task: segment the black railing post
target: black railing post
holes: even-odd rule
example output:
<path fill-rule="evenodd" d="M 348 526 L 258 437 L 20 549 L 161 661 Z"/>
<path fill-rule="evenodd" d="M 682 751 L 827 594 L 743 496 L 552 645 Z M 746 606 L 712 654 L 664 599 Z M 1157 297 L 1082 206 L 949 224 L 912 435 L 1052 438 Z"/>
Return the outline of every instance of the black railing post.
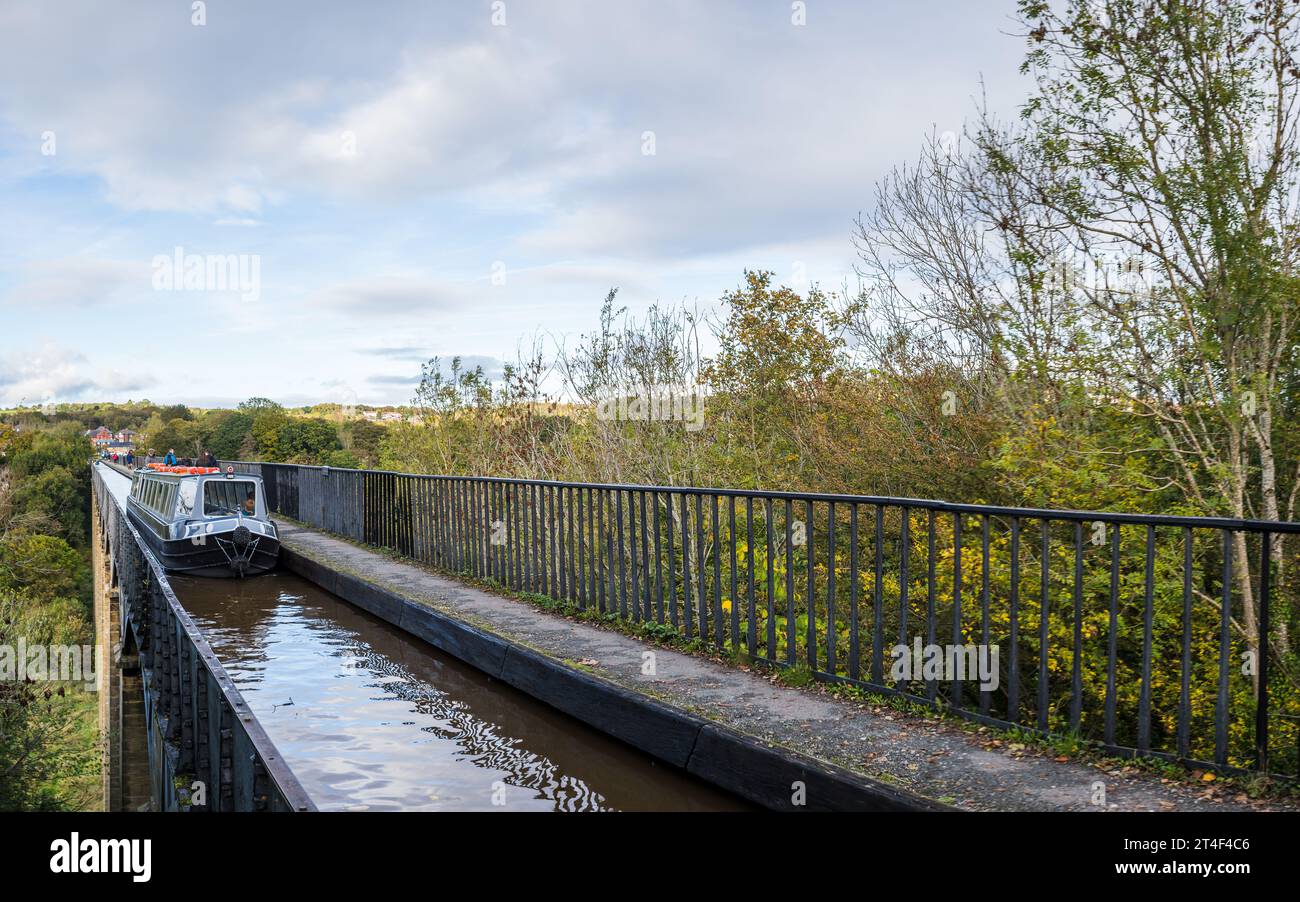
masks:
<path fill-rule="evenodd" d="M 1039 643 L 1039 662 L 1037 692 L 1037 722 L 1039 731 L 1047 732 L 1049 724 L 1049 666 L 1050 644 L 1049 621 L 1051 608 L 1050 597 L 1050 521 L 1044 517 L 1041 521 L 1041 549 Z"/>
<path fill-rule="evenodd" d="M 855 680 L 859 679 L 860 650 L 859 637 L 859 560 L 858 537 L 858 505 L 853 503 L 850 507 L 850 564 L 849 651 L 848 674 L 849 678 Z"/>
<path fill-rule="evenodd" d="M 1266 774 L 1269 768 L 1268 743 L 1269 715 L 1269 697 L 1268 693 L 1269 663 L 1270 602 L 1272 575 L 1272 534 L 1266 531 L 1261 534 L 1260 585 L 1257 632 L 1257 663 L 1258 687 L 1255 717 L 1255 769 Z"/>
<path fill-rule="evenodd" d="M 713 562 L 713 604 L 714 638 L 715 645 L 720 648 L 724 645 L 724 631 L 725 625 L 721 603 L 721 567 L 722 549 L 719 522 L 720 501 L 718 495 L 711 495 L 711 542 Z"/>
<path fill-rule="evenodd" d="M 961 649 L 965 646 L 962 627 L 962 608 L 961 603 L 962 581 L 962 513 L 956 512 L 953 518 L 954 542 L 952 631 L 952 643 L 958 655 L 962 654 Z M 963 682 L 959 675 L 958 668 L 954 667 L 950 681 L 949 702 L 953 708 L 962 708 Z"/>
<path fill-rule="evenodd" d="M 1019 696 L 1019 621 L 1018 617 L 1020 578 L 1020 518 L 1012 516 L 1011 521 L 1010 559 L 1009 614 L 1009 656 L 1007 683 L 1008 700 L 1006 717 L 1009 722 L 1020 723 Z"/>
<path fill-rule="evenodd" d="M 695 493 L 695 512 L 696 534 L 698 590 L 697 597 L 699 618 L 698 623 L 699 635 L 701 640 L 707 642 L 708 636 L 708 600 L 706 584 L 707 563 L 706 558 L 705 531 L 703 508 L 703 493 Z"/>
<path fill-rule="evenodd" d="M 883 685 L 883 595 L 884 555 L 884 506 L 877 504 L 875 508 L 875 516 L 874 553 L 875 557 L 873 591 L 872 680 L 878 685 Z"/>
<path fill-rule="evenodd" d="M 1083 557 L 1082 522 L 1077 520 L 1074 524 L 1074 561 L 1072 658 L 1070 724 L 1070 730 L 1077 734 L 1081 727 L 1082 693 L 1083 595 Z"/>
<path fill-rule="evenodd" d="M 1155 576 L 1154 571 L 1155 547 L 1155 527 L 1148 525 L 1146 535 L 1143 626 L 1141 662 L 1141 683 L 1138 714 L 1138 750 L 1144 752 L 1150 749 L 1152 682 L 1152 654 Z"/>
<path fill-rule="evenodd" d="M 1104 741 L 1107 746 L 1114 746 L 1116 739 L 1117 673 L 1118 625 L 1118 603 L 1120 572 L 1121 533 L 1119 524 L 1111 524 L 1109 604 L 1108 637 L 1107 655 L 1108 659 L 1104 722 Z"/>
<path fill-rule="evenodd" d="M 1182 622 L 1179 705 L 1177 736 L 1177 755 L 1185 760 L 1190 755 L 1190 729 L 1191 709 L 1190 690 L 1192 627 L 1193 535 L 1191 529 L 1184 529 L 1183 591 L 1182 596 Z"/>
<path fill-rule="evenodd" d="M 836 641 L 837 637 L 836 608 L 836 529 L 835 502 L 828 502 L 827 555 L 827 607 L 825 652 L 826 660 L 826 674 L 835 675 L 837 667 L 837 654 Z"/>
<path fill-rule="evenodd" d="M 990 644 L 990 517 L 985 513 L 981 519 L 981 590 L 980 594 L 981 604 L 981 641 L 986 654 L 989 654 Z M 979 713 L 983 716 L 988 717 L 992 693 L 981 685 L 979 701 Z"/>
<path fill-rule="evenodd" d="M 729 562 L 730 620 L 731 646 L 734 652 L 740 648 L 740 605 L 737 580 L 738 572 L 736 505 L 736 498 L 730 497 L 728 507 Z"/>
<path fill-rule="evenodd" d="M 927 508 L 927 586 L 926 609 L 926 645 L 932 647 L 936 645 L 936 608 L 937 549 L 936 520 L 937 512 L 932 508 Z M 933 704 L 937 696 L 937 681 L 932 678 L 925 678 L 927 701 Z"/>
<path fill-rule="evenodd" d="M 754 533 L 753 527 L 754 517 L 753 498 L 749 496 L 746 500 L 746 532 L 747 550 L 746 559 L 748 615 L 746 633 L 746 643 L 748 654 L 752 657 L 757 655 L 757 616 L 758 610 L 756 588 Z M 734 599 L 733 606 L 738 604 L 738 599 Z"/>
<path fill-rule="evenodd" d="M 807 604 L 806 619 L 806 658 L 809 669 L 815 673 L 817 669 L 816 606 L 815 575 L 815 564 L 814 511 L 812 500 L 806 500 L 805 505 L 805 540 L 803 544 L 806 557 Z"/>
<path fill-rule="evenodd" d="M 1218 672 L 1218 681 L 1215 712 L 1215 763 L 1221 767 L 1228 763 L 1228 735 L 1230 676 L 1232 589 L 1232 533 L 1225 529 L 1222 533 L 1222 562 Z"/>
<path fill-rule="evenodd" d="M 765 656 L 768 661 L 773 662 L 777 660 L 777 643 L 775 601 L 775 552 L 773 510 L 772 498 L 765 498 L 766 555 L 766 574 L 767 652 Z"/>

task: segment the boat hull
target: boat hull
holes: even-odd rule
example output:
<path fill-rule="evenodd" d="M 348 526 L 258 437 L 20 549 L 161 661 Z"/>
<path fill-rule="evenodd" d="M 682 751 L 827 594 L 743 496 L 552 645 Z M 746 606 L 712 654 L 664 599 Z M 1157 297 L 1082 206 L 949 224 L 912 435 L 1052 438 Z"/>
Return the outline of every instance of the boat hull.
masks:
<path fill-rule="evenodd" d="M 238 578 L 258 575 L 273 570 L 278 562 L 279 544 L 277 539 L 266 536 L 253 536 L 250 542 L 242 547 L 235 543 L 231 533 L 213 533 L 204 536 L 202 542 L 196 543 L 188 539 L 167 540 L 157 535 L 135 511 L 128 511 L 141 535 L 162 567 L 169 572 L 213 578 Z"/>

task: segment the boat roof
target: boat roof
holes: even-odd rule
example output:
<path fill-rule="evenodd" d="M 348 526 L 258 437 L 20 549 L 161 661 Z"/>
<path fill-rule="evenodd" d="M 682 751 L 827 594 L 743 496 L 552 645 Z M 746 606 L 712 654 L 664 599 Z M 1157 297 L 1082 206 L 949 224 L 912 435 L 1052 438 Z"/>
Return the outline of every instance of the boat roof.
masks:
<path fill-rule="evenodd" d="M 209 475 L 222 473 L 220 468 L 170 465 L 155 463 L 149 463 L 142 469 L 162 475 Z"/>
<path fill-rule="evenodd" d="M 137 472 L 147 476 L 177 477 L 222 476 L 233 479 L 251 480 L 260 482 L 260 478 L 254 474 L 230 472 L 225 474 L 219 467 L 206 467 L 171 465 L 152 463 L 140 468 Z"/>

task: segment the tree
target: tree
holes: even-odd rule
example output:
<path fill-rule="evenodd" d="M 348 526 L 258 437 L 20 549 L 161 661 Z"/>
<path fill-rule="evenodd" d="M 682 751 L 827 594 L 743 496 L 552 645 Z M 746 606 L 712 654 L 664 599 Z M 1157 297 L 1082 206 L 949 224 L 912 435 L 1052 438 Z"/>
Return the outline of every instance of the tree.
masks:
<path fill-rule="evenodd" d="M 705 477 L 710 441 L 708 430 L 696 312 L 683 307 L 651 305 L 642 318 L 629 315 L 626 308 L 615 308 L 617 290 L 609 291 L 602 305 L 597 330 L 581 336 L 573 348 L 560 347 L 557 364 L 572 402 L 576 402 L 574 416 L 580 426 L 566 435 L 578 478 L 588 478 L 592 471 L 611 481 L 676 485 L 697 483 Z M 629 403 L 639 405 L 639 415 L 626 415 Z M 530 429 L 521 415 L 518 430 L 524 434 Z M 525 398 L 528 393 L 521 384 L 514 395 Z"/>
<path fill-rule="evenodd" d="M 84 554 L 56 536 L 38 534 L 18 527 L 11 521 L 0 540 L 0 593 L 21 594 L 29 608 L 37 609 L 62 599 L 74 599 L 75 608 L 86 614 L 91 585 L 91 573 Z M 60 633 L 56 641 L 74 641 L 76 635 Z"/>
<path fill-rule="evenodd" d="M 1162 486 L 1176 486 L 1188 512 L 1292 520 L 1300 481 L 1294 428 L 1297 328 L 1294 189 L 1298 186 L 1296 16 L 1293 4 L 1270 0 L 1247 6 L 1228 0 L 1074 0 L 1061 4 L 1025 0 L 1019 5 L 1029 48 L 1024 68 L 1036 86 L 1013 128 L 982 112 L 968 134 L 969 153 L 931 143 L 917 170 L 897 172 L 881 186 L 879 209 L 860 224 L 858 244 L 877 317 L 857 331 L 872 334 L 875 361 L 917 360 L 949 365 L 986 407 L 999 409 L 1009 435 L 1040 422 L 1076 432 L 1066 452 L 1118 478 L 1133 478 L 1124 456 L 1137 453 L 1145 460 L 1146 504 L 1168 506 Z M 1233 534 L 1236 582 L 1242 591 L 1242 631 L 1252 646 L 1257 640 L 1256 586 L 1246 536 Z M 1143 427 L 1115 429 L 1109 442 L 1091 437 L 1098 409 L 1135 417 Z M 1280 583 L 1283 538 L 1275 536 L 1269 552 Z M 1280 645 L 1285 650 L 1288 613 L 1279 622 Z"/>
<path fill-rule="evenodd" d="M 223 460 L 236 459 L 240 454 L 242 445 L 252 429 L 253 417 L 246 412 L 222 412 L 216 421 L 208 440 L 209 447 L 218 458 Z"/>
<path fill-rule="evenodd" d="M 281 405 L 269 399 L 261 397 L 254 397 L 238 404 L 238 410 L 245 413 L 256 413 L 260 411 L 271 410 L 282 410 Z"/>
<path fill-rule="evenodd" d="M 21 639 L 30 645 L 82 645 L 89 641 L 89 604 L 91 577 L 88 559 L 85 510 L 90 489 L 85 480 L 89 450 L 78 423 L 63 423 L 19 436 L 1 429 L 0 484 L 0 647 L 15 648 Z M 0 810 L 47 810 L 86 806 L 99 782 L 94 698 L 79 689 L 0 679 Z"/>
<path fill-rule="evenodd" d="M 276 439 L 276 447 L 283 460 L 304 463 L 318 463 L 328 454 L 342 448 L 335 425 L 320 418 L 292 418 L 287 420 L 280 426 Z"/>
<path fill-rule="evenodd" d="M 7 423 L 0 423 L 0 463 L 5 462 L 11 450 L 17 448 L 23 435 Z"/>
<path fill-rule="evenodd" d="M 811 456 L 810 451 L 825 428 L 823 401 L 840 377 L 843 323 L 833 307 L 832 298 L 814 285 L 804 296 L 786 286 L 773 287 L 771 272 L 746 270 L 744 285 L 723 295 L 726 314 L 716 331 L 720 352 L 704 368 L 704 376 L 715 396 L 715 417 L 726 418 L 733 465 L 742 469 L 748 485 L 789 484 Z"/>
<path fill-rule="evenodd" d="M 87 485 L 79 475 L 62 466 L 55 466 L 20 481 L 13 491 L 12 502 L 15 517 L 31 519 L 30 527 L 63 539 L 73 545 L 84 547 L 88 534 Z"/>
<path fill-rule="evenodd" d="M 158 416 L 165 422 L 169 422 L 173 420 L 193 420 L 194 416 L 188 407 L 182 404 L 177 404 L 162 407 L 158 411 Z"/>
<path fill-rule="evenodd" d="M 171 420 L 162 428 L 148 437 L 149 444 L 161 452 L 171 448 L 176 449 L 178 457 L 196 457 L 200 454 L 207 435 L 201 423 L 188 419 L 175 418 Z"/>
<path fill-rule="evenodd" d="M 1058 278 L 1033 290 L 1055 292 L 1075 314 L 1077 372 L 1096 392 L 1131 403 L 1160 435 L 1175 479 L 1200 511 L 1242 517 L 1293 519 L 1300 475 L 1289 436 L 1300 312 L 1297 303 L 1295 189 L 1300 166 L 1296 153 L 1297 91 L 1300 75 L 1292 54 L 1298 35 L 1295 5 L 1275 0 L 1246 5 L 1229 0 L 1114 0 L 1072 3 L 1058 13 L 1046 3 L 1026 0 L 1021 7 L 1032 48 L 1024 65 L 1038 86 L 1022 114 L 1028 131 L 1018 144 L 986 121 L 977 138 L 991 170 L 1006 174 L 1025 203 L 1042 211 L 1066 246 L 1087 262 L 1114 255 L 1125 262 L 1089 281 L 1077 278 L 1066 261 L 1043 261 Z M 1246 635 L 1257 636 L 1256 609 L 1246 535 L 1233 539 Z M 1282 536 L 1270 548 L 1275 568 L 1282 565 Z"/>
<path fill-rule="evenodd" d="M 398 430 L 398 438 L 404 446 L 403 453 L 418 459 L 429 472 L 445 473 L 466 472 L 483 475 L 495 472 L 492 468 L 496 443 L 493 439 L 493 386 L 480 365 L 468 370 L 463 368 L 461 357 L 453 357 L 445 373 L 442 361 L 435 357 L 422 366 L 422 375 L 413 400 L 420 426 L 413 430 Z"/>
<path fill-rule="evenodd" d="M 280 429 L 288 422 L 288 416 L 279 405 L 271 405 L 250 408 L 246 411 L 244 405 L 240 405 L 241 412 L 250 412 L 252 419 L 250 431 L 256 454 L 260 459 L 268 461 L 279 461 L 285 459 L 284 453 L 279 446 Z"/>
<path fill-rule="evenodd" d="M 355 453 L 349 450 L 335 450 L 327 453 L 323 461 L 324 465 L 334 468 L 345 469 L 359 469 L 361 465 Z"/>
<path fill-rule="evenodd" d="M 387 428 L 363 419 L 347 420 L 340 428 L 340 437 L 345 447 L 355 455 L 359 465 L 376 466 L 380 458 L 382 445 L 387 434 Z"/>

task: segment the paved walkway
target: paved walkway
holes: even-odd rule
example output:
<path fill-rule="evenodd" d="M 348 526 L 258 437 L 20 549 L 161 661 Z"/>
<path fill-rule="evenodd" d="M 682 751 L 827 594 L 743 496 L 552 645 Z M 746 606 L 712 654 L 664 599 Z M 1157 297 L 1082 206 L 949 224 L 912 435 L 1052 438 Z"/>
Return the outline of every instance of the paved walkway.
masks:
<path fill-rule="evenodd" d="M 1252 802 L 1241 792 L 1212 784 L 1174 783 L 1126 766 L 1107 770 L 1085 763 L 1058 760 L 989 734 L 969 733 L 954 724 L 834 697 L 823 691 L 796 689 L 775 684 L 768 675 L 664 648 L 536 608 L 451 579 L 418 564 L 398 560 L 290 522 L 278 521 L 284 545 L 296 552 L 560 660 L 578 663 L 588 672 L 770 743 L 783 746 L 966 810 L 1103 810 L 1093 802 L 1098 783 L 1104 783 L 1107 810 L 1265 810 L 1300 807 L 1290 802 Z M 654 652 L 656 676 L 642 676 L 643 653 Z"/>

